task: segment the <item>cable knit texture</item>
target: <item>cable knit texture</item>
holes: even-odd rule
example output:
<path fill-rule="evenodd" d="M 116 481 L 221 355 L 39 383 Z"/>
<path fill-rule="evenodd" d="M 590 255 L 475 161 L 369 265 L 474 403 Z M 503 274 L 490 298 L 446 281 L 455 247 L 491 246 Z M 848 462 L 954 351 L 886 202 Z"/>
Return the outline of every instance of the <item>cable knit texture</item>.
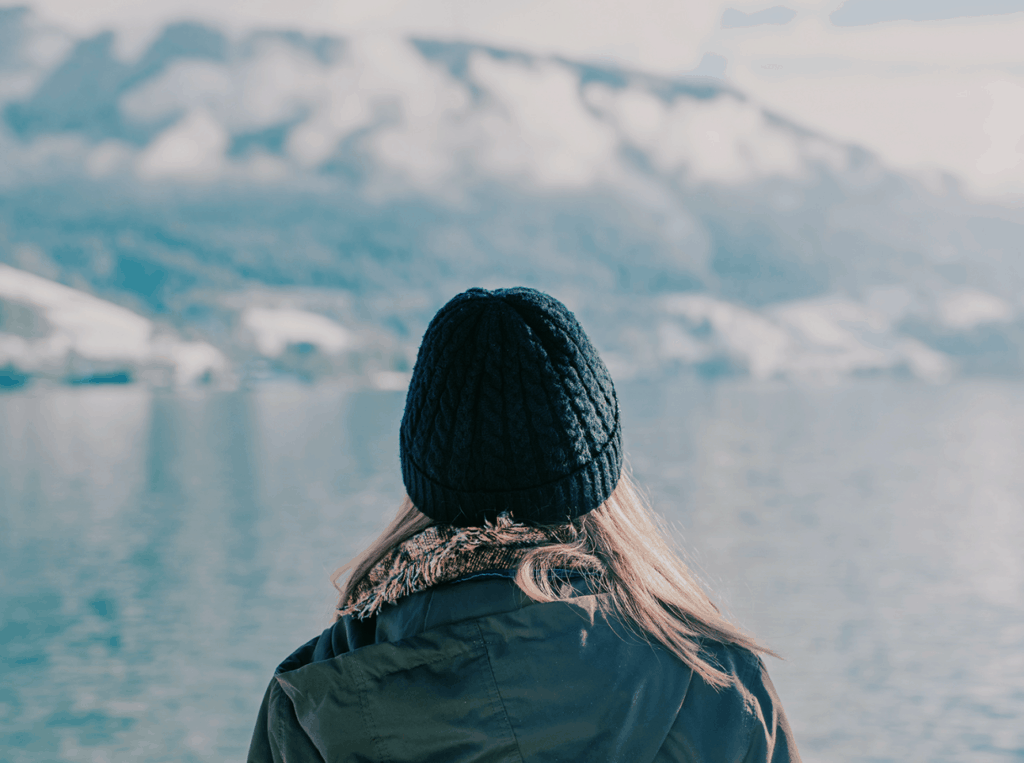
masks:
<path fill-rule="evenodd" d="M 597 508 L 611 493 L 619 478 L 622 460 L 618 405 L 611 376 L 573 314 L 561 302 L 538 290 L 521 287 L 491 291 L 474 288 L 456 296 L 434 316 L 421 343 L 408 393 L 400 434 L 402 473 L 407 492 L 418 509 L 440 523 L 477 527 L 507 511 L 520 521 L 545 524 L 563 523 Z"/>

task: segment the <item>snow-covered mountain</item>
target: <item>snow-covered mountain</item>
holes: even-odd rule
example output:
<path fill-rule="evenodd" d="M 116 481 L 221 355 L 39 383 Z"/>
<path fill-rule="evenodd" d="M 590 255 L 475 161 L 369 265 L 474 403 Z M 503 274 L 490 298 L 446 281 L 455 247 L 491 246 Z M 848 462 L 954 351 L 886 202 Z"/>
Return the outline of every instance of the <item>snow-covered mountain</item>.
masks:
<path fill-rule="evenodd" d="M 1022 235 L 1024 218 L 963 200 L 951 178 L 927 184 L 886 170 L 868 152 L 815 135 L 763 109 L 719 80 L 692 75 L 672 79 L 455 42 L 366 37 L 341 40 L 265 30 L 234 38 L 195 23 L 168 26 L 143 53 L 126 60 L 111 33 L 78 40 L 20 8 L 0 11 L 0 261 L 128 308 L 179 335 L 211 345 L 243 376 L 275 369 L 308 375 L 352 373 L 398 385 L 427 319 L 444 300 L 467 286 L 523 283 L 552 291 L 577 311 L 620 374 L 649 374 L 680 365 L 705 374 L 830 378 L 851 374 L 901 373 L 938 381 L 957 373 L 1019 374 L 1024 368 Z M 0 334 L 11 345 L 22 330 L 4 317 Z M 30 367 L 8 354 L 10 367 Z"/>
<path fill-rule="evenodd" d="M 0 386 L 14 386 L 30 376 L 83 383 L 126 382 L 138 377 L 162 385 L 183 385 L 225 377 L 229 372 L 224 356 L 207 342 L 183 341 L 171 331 L 158 329 L 151 321 L 125 308 L 26 272 L 0 265 L 0 368 Z"/>

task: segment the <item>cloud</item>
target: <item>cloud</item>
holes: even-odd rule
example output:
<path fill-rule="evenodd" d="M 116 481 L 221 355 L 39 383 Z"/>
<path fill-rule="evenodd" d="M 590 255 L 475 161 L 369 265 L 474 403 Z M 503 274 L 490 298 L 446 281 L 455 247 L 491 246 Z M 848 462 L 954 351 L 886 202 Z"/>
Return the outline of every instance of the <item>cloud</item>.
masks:
<path fill-rule="evenodd" d="M 183 113 L 200 108 L 208 110 L 222 110 L 235 91 L 235 83 L 226 67 L 216 62 L 193 60 L 183 60 L 172 63 L 163 73 L 148 81 L 142 86 L 126 93 L 120 100 L 120 107 L 125 116 L 137 122 L 154 123 L 179 116 Z"/>
<path fill-rule="evenodd" d="M 1010 134 L 1017 130 L 1015 88 L 1024 86 L 1024 78 L 1019 67 L 1019 41 L 1024 38 L 1024 17 L 1004 18 L 998 21 L 978 20 L 838 28 L 810 15 L 784 27 L 721 30 L 708 42 L 729 59 L 729 78 L 736 86 L 776 112 L 821 133 L 862 146 L 880 155 L 885 163 L 899 170 L 924 173 L 945 172 L 962 178 L 969 192 L 993 198 L 1024 193 L 1024 164 L 1017 162 L 1016 144 Z"/>
<path fill-rule="evenodd" d="M 683 97 L 670 104 L 655 95 L 638 88 L 618 90 L 602 85 L 590 85 L 586 92 L 588 101 L 614 123 L 627 143 L 646 152 L 658 169 L 671 174 L 682 173 L 689 181 L 734 184 L 770 176 L 800 177 L 805 168 L 795 136 L 768 122 L 757 106 L 726 93 L 708 102 Z"/>
<path fill-rule="evenodd" d="M 139 176 L 148 179 L 167 179 L 193 181 L 206 181 L 218 178 L 224 167 L 224 155 L 229 143 L 229 137 L 224 127 L 205 110 L 200 109 L 190 113 L 157 137 L 138 157 L 137 164 Z"/>
<path fill-rule="evenodd" d="M 987 151 L 979 157 L 976 165 L 978 170 L 985 175 L 1006 175 L 1024 163 L 1024 85 L 1000 79 L 985 86 L 985 90 L 992 99 L 992 108 L 983 125 L 984 133 L 990 142 Z"/>
<path fill-rule="evenodd" d="M 417 49 L 407 41 L 389 37 L 370 37 L 354 43 L 352 66 L 359 72 L 358 94 L 364 101 L 363 111 L 373 110 L 384 123 L 368 141 L 367 149 L 388 169 L 402 174 L 417 187 L 436 187 L 454 172 L 459 150 L 465 145 L 465 135 L 461 123 L 470 110 L 472 100 L 464 84 L 455 81 L 441 66 L 427 61 Z M 359 103 L 353 97 L 348 102 Z"/>
<path fill-rule="evenodd" d="M 734 8 L 727 8 L 723 13 L 721 23 L 722 28 L 735 28 L 765 25 L 785 25 L 794 19 L 798 12 L 784 6 L 775 6 L 770 8 L 750 13 L 745 13 Z"/>
<path fill-rule="evenodd" d="M 585 107 L 580 97 L 578 75 L 560 64 L 548 63 L 535 66 L 499 61 L 481 52 L 473 55 L 470 68 L 472 79 L 486 89 L 492 100 L 487 110 L 478 119 L 478 128 L 484 141 L 480 151 L 480 162 L 484 168 L 496 174 L 510 176 L 525 174 L 542 186 L 560 188 L 582 187 L 594 183 L 613 161 L 618 142 L 614 130 L 593 116 Z"/>
<path fill-rule="evenodd" d="M 1011 14 L 1024 11 L 1024 4 L 1019 0 L 845 0 L 841 7 L 829 15 L 832 23 L 838 26 L 855 26 L 902 20 L 920 21 L 943 20 L 956 18 Z"/>
<path fill-rule="evenodd" d="M 172 62 L 157 76 L 144 81 L 121 98 L 120 107 L 123 114 L 134 122 L 154 123 L 177 117 L 186 112 L 202 109 L 214 115 L 232 132 L 256 131 L 303 117 L 312 104 L 330 96 L 339 83 L 331 80 L 331 69 L 310 52 L 279 38 L 269 37 L 255 40 L 248 45 L 247 55 L 234 57 L 227 61 L 180 59 Z"/>
<path fill-rule="evenodd" d="M 1011 306 L 1003 300 L 991 294 L 974 289 L 963 289 L 947 295 L 939 302 L 938 309 L 940 322 L 947 327 L 960 330 L 969 330 L 986 323 L 1004 323 L 1012 321 L 1016 314 Z"/>
<path fill-rule="evenodd" d="M 85 168 L 88 175 L 95 178 L 100 178 L 110 176 L 127 169 L 135 154 L 134 148 L 118 140 L 106 140 L 90 149 L 85 160 Z"/>
<path fill-rule="evenodd" d="M 119 30 L 118 47 L 123 58 L 137 57 L 167 20 L 192 19 L 205 21 L 238 33 L 255 28 L 288 28 L 315 34 L 347 35 L 373 33 L 466 40 L 545 54 L 555 53 L 575 58 L 613 60 L 657 71 L 679 72 L 694 68 L 702 56 L 701 41 L 720 20 L 721 4 L 699 0 L 640 0 L 631 4 L 613 0 L 378 0 L 371 3 L 339 3 L 332 0 L 297 0 L 253 3 L 242 0 L 91 0 L 85 5 L 80 0 L 29 0 L 30 7 L 84 36 L 109 28 Z"/>
<path fill-rule="evenodd" d="M 255 27 L 300 29 L 311 33 L 361 37 L 369 33 L 466 40 L 584 60 L 608 62 L 673 76 L 693 71 L 707 54 L 729 67 L 717 70 L 753 99 L 811 129 L 869 148 L 895 168 L 934 175 L 943 172 L 964 178 L 968 191 L 992 197 L 1024 193 L 1024 164 L 1017 161 L 1018 146 L 1005 143 L 1008 90 L 989 87 L 995 82 L 1024 87 L 1018 50 L 1024 35 L 1024 14 L 923 21 L 896 20 L 979 13 L 1009 13 L 1015 6 L 1005 0 L 851 1 L 796 0 L 768 8 L 763 0 L 696 1 L 644 0 L 630 4 L 603 0 L 383 0 L 377 3 L 341 4 L 325 0 L 249 3 L 238 0 L 182 0 L 139 3 L 134 0 L 33 0 L 31 6 L 84 35 L 109 27 L 119 30 L 117 45 L 123 56 L 137 55 L 166 20 L 190 17 L 220 25 L 236 36 Z M 268 48 L 247 84 L 227 63 L 230 92 L 225 98 L 213 72 L 202 102 L 174 104 L 177 116 L 202 107 L 233 132 L 244 114 L 254 130 L 290 113 L 300 124 L 289 132 L 288 154 L 298 163 L 314 168 L 328 159 L 342 139 L 379 117 L 380 91 L 371 99 L 359 94 L 374 82 L 371 73 L 325 68 L 296 54 Z M 434 137 L 393 126 L 373 147 L 386 161 L 419 178 L 436 178 L 457 170 L 415 139 L 437 147 L 452 136 L 447 116 L 430 124 Z M 839 20 L 856 11 L 861 21 L 891 19 L 883 24 L 838 27 L 828 19 L 833 10 Z M 137 114 L 173 111 L 171 104 L 145 103 L 141 95 L 130 106 Z M 722 21 L 781 21 L 786 7 L 796 14 L 791 22 L 740 26 Z M 305 115 L 298 104 L 317 104 Z"/>

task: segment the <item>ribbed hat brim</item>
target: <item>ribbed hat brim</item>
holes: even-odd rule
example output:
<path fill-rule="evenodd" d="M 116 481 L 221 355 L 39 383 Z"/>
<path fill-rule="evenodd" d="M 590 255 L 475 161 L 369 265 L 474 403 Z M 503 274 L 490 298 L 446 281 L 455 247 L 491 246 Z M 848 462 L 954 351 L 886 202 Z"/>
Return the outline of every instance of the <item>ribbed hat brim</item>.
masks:
<path fill-rule="evenodd" d="M 410 499 L 418 509 L 440 523 L 462 526 L 479 525 L 484 518 L 493 521 L 501 512 L 509 511 L 515 518 L 535 524 L 555 524 L 564 523 L 595 509 L 605 501 L 615 489 L 621 472 L 622 458 L 620 425 L 616 415 L 615 427 L 602 451 L 577 470 L 553 482 L 517 490 L 485 491 L 464 491 L 449 487 L 427 476 L 406 452 L 405 443 L 401 442 L 403 479 Z"/>

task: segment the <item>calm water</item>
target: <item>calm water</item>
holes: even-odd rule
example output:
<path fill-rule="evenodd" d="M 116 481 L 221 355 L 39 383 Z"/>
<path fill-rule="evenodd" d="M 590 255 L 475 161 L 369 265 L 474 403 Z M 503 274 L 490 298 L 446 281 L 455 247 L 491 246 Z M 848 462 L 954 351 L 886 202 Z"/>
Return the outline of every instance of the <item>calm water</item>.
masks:
<path fill-rule="evenodd" d="M 0 398 L 0 761 L 242 761 L 264 688 L 277 662 L 327 624 L 333 592 L 327 574 L 379 530 L 400 499 L 396 430 L 404 395 L 329 387 L 270 387 L 251 392 L 167 396 L 132 387 L 27 390 Z M 769 665 L 807 761 L 1024 761 L 1024 386 L 981 382 L 933 388 L 905 382 L 865 381 L 820 389 L 678 381 L 620 386 L 628 453 L 659 510 L 675 525 L 701 574 L 733 616 L 788 658 Z"/>

